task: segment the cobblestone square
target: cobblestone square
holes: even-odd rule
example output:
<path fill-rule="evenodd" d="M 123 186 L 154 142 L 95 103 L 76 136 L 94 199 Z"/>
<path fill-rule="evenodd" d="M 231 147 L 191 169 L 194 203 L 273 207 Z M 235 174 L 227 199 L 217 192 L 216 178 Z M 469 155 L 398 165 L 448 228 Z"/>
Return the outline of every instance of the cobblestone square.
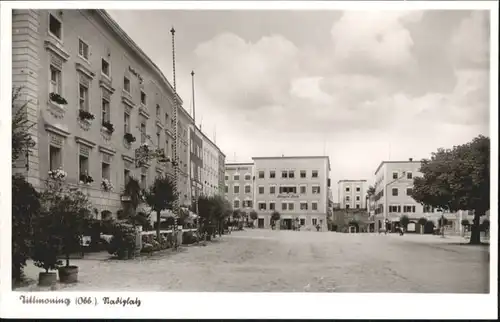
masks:
<path fill-rule="evenodd" d="M 177 253 L 169 251 L 128 261 L 111 260 L 107 253 L 91 254 L 80 260 L 73 260 L 72 264 L 80 267 L 79 283 L 74 285 L 58 285 L 56 289 L 67 291 L 145 291 L 178 292 L 190 291 L 207 292 L 394 292 L 417 293 L 489 293 L 489 246 L 460 245 L 460 237 L 441 238 L 437 236 L 419 235 L 403 235 L 353 234 L 260 230 L 256 229 L 231 233 L 203 246 L 182 247 Z M 39 270 L 30 263 L 26 269 L 27 276 L 36 280 Z M 17 290 L 47 290 L 31 285 Z"/>

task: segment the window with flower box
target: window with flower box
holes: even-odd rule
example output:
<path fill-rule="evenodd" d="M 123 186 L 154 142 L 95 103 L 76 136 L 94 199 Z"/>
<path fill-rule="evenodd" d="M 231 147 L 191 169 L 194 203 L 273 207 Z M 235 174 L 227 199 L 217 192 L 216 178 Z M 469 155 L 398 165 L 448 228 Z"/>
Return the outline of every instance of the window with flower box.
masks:
<path fill-rule="evenodd" d="M 102 124 L 111 122 L 110 121 L 110 105 L 109 101 L 105 98 L 103 96 L 102 101 L 102 105 Z"/>
<path fill-rule="evenodd" d="M 87 85 L 80 82 L 79 85 L 79 106 L 80 110 L 87 111 L 88 113 L 89 109 L 89 96 L 88 98 L 89 92 L 88 87 Z"/>
<path fill-rule="evenodd" d="M 54 64 L 51 64 L 49 68 L 50 68 L 50 93 L 54 93 L 57 94 L 62 95 L 62 72 L 60 68 Z"/>
<path fill-rule="evenodd" d="M 50 144 L 49 149 L 49 165 L 50 169 L 48 170 L 55 170 L 61 167 L 62 167 L 62 153 L 61 148 Z"/>

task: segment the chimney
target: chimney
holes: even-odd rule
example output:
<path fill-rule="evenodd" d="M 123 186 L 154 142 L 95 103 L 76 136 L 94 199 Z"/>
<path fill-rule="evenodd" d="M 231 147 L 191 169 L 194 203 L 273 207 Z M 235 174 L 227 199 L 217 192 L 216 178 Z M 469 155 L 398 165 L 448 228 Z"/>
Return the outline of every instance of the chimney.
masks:
<path fill-rule="evenodd" d="M 414 160 L 411 158 L 409 158 L 409 161 L 412 162 Z"/>

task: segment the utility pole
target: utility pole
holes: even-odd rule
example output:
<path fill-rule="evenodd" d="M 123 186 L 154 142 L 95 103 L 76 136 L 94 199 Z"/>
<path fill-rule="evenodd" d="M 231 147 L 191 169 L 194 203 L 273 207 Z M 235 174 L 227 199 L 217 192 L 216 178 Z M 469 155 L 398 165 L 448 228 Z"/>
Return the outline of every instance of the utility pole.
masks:
<path fill-rule="evenodd" d="M 174 134 L 173 132 L 174 140 L 173 152 L 174 166 L 174 191 L 178 195 L 179 162 L 178 149 L 178 123 L 177 119 L 178 113 L 178 102 L 176 88 L 176 80 L 175 57 L 175 31 L 174 27 L 170 30 L 172 37 L 172 48 L 173 70 L 173 82 L 174 102 L 172 119 L 174 123 Z M 174 225 L 173 229 L 174 243 L 174 248 L 177 249 L 177 217 L 179 214 L 179 196 L 174 201 L 173 205 L 174 215 Z"/>

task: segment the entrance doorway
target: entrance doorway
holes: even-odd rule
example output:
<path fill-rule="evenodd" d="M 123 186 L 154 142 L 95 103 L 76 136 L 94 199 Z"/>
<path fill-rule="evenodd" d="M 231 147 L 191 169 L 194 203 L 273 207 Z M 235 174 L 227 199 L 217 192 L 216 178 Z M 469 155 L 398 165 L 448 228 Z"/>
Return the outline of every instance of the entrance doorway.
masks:
<path fill-rule="evenodd" d="M 258 218 L 258 228 L 264 228 L 264 218 Z"/>
<path fill-rule="evenodd" d="M 292 219 L 283 219 L 283 229 L 288 230 L 292 230 Z"/>

